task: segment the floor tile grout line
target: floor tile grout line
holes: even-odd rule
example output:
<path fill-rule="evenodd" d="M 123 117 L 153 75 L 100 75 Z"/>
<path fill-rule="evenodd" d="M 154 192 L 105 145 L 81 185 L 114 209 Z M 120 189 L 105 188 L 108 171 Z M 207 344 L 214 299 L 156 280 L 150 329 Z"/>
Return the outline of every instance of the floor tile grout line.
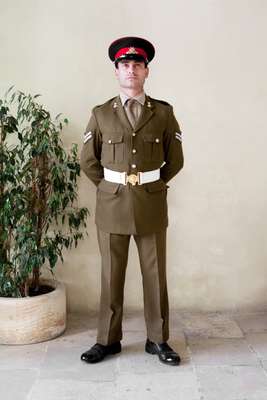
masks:
<path fill-rule="evenodd" d="M 251 352 L 253 352 L 257 358 L 259 362 L 259 364 L 264 373 L 264 374 L 267 378 L 267 372 L 265 368 L 264 367 L 263 363 L 264 359 L 263 360 L 261 356 L 260 358 L 260 354 L 256 351 L 258 350 L 254 349 L 253 345 L 246 339 L 248 338 L 245 338 L 248 344 L 249 349 L 250 347 Z"/>
<path fill-rule="evenodd" d="M 193 364 L 193 368 L 192 366 L 193 371 L 197 384 L 197 391 L 199 395 L 199 400 L 205 400 L 203 387 L 202 387 L 199 376 L 198 377 L 197 369 L 196 365 Z"/>

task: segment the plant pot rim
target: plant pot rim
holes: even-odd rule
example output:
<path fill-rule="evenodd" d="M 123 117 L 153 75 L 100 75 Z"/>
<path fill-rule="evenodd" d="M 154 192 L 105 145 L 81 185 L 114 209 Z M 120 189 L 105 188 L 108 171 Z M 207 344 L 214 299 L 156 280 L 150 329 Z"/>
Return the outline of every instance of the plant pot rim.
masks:
<path fill-rule="evenodd" d="M 40 285 L 46 284 L 47 285 L 56 289 L 52 291 L 47 293 L 41 294 L 35 296 L 17 297 L 4 297 L 0 296 L 0 301 L 3 302 L 28 301 L 38 301 L 39 298 L 43 299 L 47 296 L 51 297 L 52 296 L 53 296 L 56 291 L 63 290 L 65 289 L 65 286 L 63 282 L 57 280 L 44 278 L 43 280 L 41 277 L 40 281 Z"/>
<path fill-rule="evenodd" d="M 55 289 L 48 293 L 44 293 L 43 295 L 31 296 L 20 298 L 10 298 L 0 297 L 0 345 L 4 344 L 11 345 L 23 345 L 43 342 L 54 338 L 60 335 L 66 328 L 66 292 L 64 283 L 40 278 L 40 284 L 45 283 L 55 287 Z"/>

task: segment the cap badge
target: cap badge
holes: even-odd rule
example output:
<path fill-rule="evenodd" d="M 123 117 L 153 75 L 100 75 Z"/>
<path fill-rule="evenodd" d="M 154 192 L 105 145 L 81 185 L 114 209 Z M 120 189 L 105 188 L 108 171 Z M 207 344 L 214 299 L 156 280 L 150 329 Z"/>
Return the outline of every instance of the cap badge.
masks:
<path fill-rule="evenodd" d="M 138 54 L 138 52 L 135 47 L 130 47 L 126 53 L 127 54 Z"/>

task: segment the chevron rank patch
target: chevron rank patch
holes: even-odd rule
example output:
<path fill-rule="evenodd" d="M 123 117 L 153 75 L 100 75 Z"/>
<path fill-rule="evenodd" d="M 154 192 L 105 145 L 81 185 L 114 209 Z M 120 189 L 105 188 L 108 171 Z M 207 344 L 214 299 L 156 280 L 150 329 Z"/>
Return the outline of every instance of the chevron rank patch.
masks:
<path fill-rule="evenodd" d="M 177 132 L 175 132 L 175 138 L 181 142 L 182 142 L 182 137 L 181 133 Z"/>
<path fill-rule="evenodd" d="M 85 133 L 84 136 L 84 142 L 85 144 L 88 140 L 92 139 L 93 135 L 94 134 L 90 131 L 89 131 Z"/>

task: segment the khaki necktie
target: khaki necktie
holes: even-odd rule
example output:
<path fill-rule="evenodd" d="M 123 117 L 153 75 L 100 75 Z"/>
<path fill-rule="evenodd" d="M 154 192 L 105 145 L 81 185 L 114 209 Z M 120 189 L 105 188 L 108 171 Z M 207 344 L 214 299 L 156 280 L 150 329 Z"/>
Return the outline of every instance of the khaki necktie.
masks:
<path fill-rule="evenodd" d="M 138 118 L 138 104 L 137 100 L 131 98 L 127 100 L 126 106 L 126 110 L 127 116 L 133 128 L 136 126 Z"/>

